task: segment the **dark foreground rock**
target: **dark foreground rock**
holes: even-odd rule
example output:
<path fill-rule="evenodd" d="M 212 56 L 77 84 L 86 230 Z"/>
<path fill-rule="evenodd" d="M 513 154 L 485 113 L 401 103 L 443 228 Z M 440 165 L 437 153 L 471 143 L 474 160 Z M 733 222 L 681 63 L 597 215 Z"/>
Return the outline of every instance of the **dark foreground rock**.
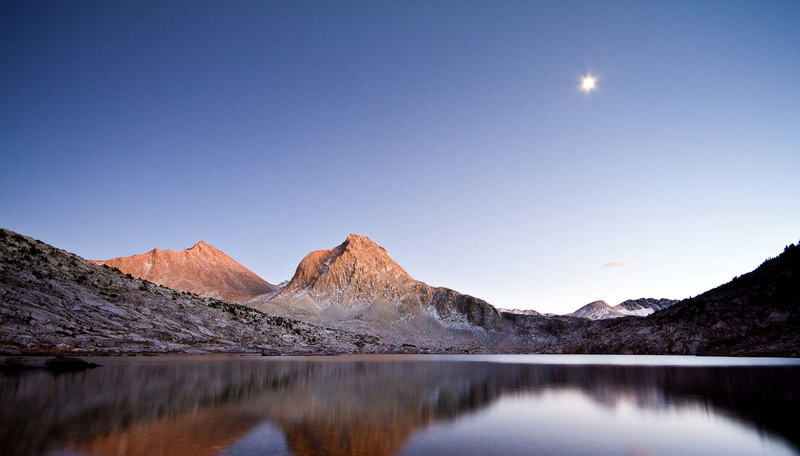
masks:
<path fill-rule="evenodd" d="M 589 353 L 657 354 L 678 354 L 760 356 L 800 356 L 800 245 L 789 245 L 779 256 L 767 260 L 755 270 L 734 279 L 728 283 L 693 298 L 687 299 L 645 318 L 630 317 L 611 320 L 596 321 L 577 337 L 562 341 L 564 352 Z"/>
<path fill-rule="evenodd" d="M 57 358 L 48 359 L 45 363 L 45 369 L 52 372 L 67 372 L 80 371 L 101 366 L 98 364 L 88 362 L 79 358 L 71 357 L 55 357 Z"/>

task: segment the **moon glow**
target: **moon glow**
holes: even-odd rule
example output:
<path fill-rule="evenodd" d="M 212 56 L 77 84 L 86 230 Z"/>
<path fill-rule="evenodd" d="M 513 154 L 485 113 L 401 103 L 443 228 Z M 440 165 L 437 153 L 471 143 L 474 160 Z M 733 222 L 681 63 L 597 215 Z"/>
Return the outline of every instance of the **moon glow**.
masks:
<path fill-rule="evenodd" d="M 587 75 L 582 78 L 581 83 L 581 88 L 584 92 L 588 93 L 592 91 L 596 88 L 596 78 L 591 75 Z"/>

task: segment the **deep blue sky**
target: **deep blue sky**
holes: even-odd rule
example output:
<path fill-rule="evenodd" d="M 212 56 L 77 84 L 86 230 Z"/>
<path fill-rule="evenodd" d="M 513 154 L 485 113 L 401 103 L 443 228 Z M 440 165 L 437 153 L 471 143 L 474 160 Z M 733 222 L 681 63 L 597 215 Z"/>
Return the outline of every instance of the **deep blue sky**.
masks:
<path fill-rule="evenodd" d="M 184 248 L 203 238 L 273 283 L 290 277 L 301 258 L 311 250 L 334 247 L 351 232 L 370 235 L 416 278 L 478 296 L 498 306 L 566 312 L 596 298 L 613 302 L 645 296 L 680 298 L 699 293 L 750 270 L 800 237 L 800 2 L 325 2 L 3 2 L 0 8 L 0 225 L 93 259 L 142 253 L 152 248 Z M 578 90 L 580 76 L 590 72 L 598 77 L 598 90 L 589 96 Z M 605 263 L 631 263 L 625 267 L 604 267 Z"/>

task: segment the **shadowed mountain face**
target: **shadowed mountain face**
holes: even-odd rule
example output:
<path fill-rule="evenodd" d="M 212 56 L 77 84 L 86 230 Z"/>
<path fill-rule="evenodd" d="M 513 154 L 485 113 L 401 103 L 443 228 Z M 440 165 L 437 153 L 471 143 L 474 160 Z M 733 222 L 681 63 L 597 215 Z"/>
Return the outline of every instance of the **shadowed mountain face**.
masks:
<path fill-rule="evenodd" d="M 611 306 L 604 301 L 595 301 L 584 306 L 572 313 L 568 314 L 570 316 L 596 320 L 625 317 L 626 316 L 637 316 L 642 317 L 647 316 L 657 311 L 668 308 L 678 302 L 677 300 L 645 298 L 625 301 L 615 306 Z"/>
<path fill-rule="evenodd" d="M 277 294 L 252 300 L 248 303 L 259 309 L 295 316 L 330 321 L 366 321 L 405 324 L 420 328 L 445 328 L 467 330 L 471 328 L 499 329 L 502 321 L 499 311 L 484 301 L 446 288 L 430 286 L 413 278 L 399 265 L 393 261 L 385 249 L 364 236 L 352 234 L 341 244 L 333 249 L 310 252 L 301 262 L 289 283 Z"/>
<path fill-rule="evenodd" d="M 766 355 L 800 356 L 800 246 L 790 245 L 779 256 L 766 261 L 754 271 L 738 277 L 728 283 L 690 299 L 683 300 L 669 308 L 655 313 L 647 318 L 627 318 L 597 321 L 581 333 L 581 337 L 563 341 L 561 347 L 566 352 L 611 353 L 741 355 L 751 354 Z"/>
<path fill-rule="evenodd" d="M 123 272 L 176 290 L 195 293 L 201 296 L 209 297 L 231 302 L 239 302 L 262 294 L 274 292 L 277 287 L 265 281 L 255 274 L 218 249 L 207 243 L 200 241 L 191 248 L 178 251 L 154 249 L 144 254 L 127 257 L 120 257 L 104 261 L 92 260 L 93 262 L 116 268 Z"/>
<path fill-rule="evenodd" d="M 638 411 L 664 418 L 648 431 L 647 440 L 656 440 L 677 411 L 686 411 L 710 431 L 721 421 L 744 423 L 738 432 L 761 433 L 764 440 L 779 434 L 796 446 L 800 443 L 791 419 L 798 404 L 797 386 L 800 382 L 800 370 L 796 367 L 670 367 L 587 365 L 505 364 L 487 362 L 435 361 L 410 357 L 299 359 L 273 359 L 238 357 L 96 358 L 104 366 L 90 371 L 55 376 L 41 371 L 0 378 L 0 443 L 0 453 L 11 456 L 66 450 L 85 454 L 133 456 L 239 454 L 348 455 L 385 455 L 401 453 L 419 435 L 441 423 L 456 425 L 462 417 L 475 418 L 504 399 L 533 400 L 567 394 L 569 400 L 556 409 L 543 408 L 536 411 L 547 420 L 558 420 L 568 408 L 573 422 L 585 411 L 622 408 L 627 416 Z M 514 426 L 521 426 L 523 439 L 511 454 L 526 454 L 547 436 L 538 435 L 530 424 L 497 414 L 503 409 L 495 409 L 488 433 L 500 438 Z M 578 436 L 611 431 L 619 422 L 594 422 L 590 428 L 569 427 L 562 430 L 565 447 Z M 450 453 L 470 454 L 470 440 L 455 441 Z M 245 442 L 271 440 L 273 451 L 257 451 Z M 633 439 L 636 431 L 622 429 L 622 438 Z M 585 455 L 604 452 L 587 446 Z"/>
<path fill-rule="evenodd" d="M 507 333 L 512 334 L 517 338 L 516 343 L 495 347 L 508 352 L 576 353 L 744 355 L 775 356 L 800 356 L 800 246 L 790 245 L 778 257 L 767 260 L 755 270 L 694 298 L 683 300 L 644 318 L 636 317 L 610 318 L 595 320 L 565 316 L 524 315 L 511 313 L 504 314 Z M 591 308 L 608 309 L 607 303 L 592 303 Z M 642 300 L 633 300 L 619 305 L 636 304 Z"/>

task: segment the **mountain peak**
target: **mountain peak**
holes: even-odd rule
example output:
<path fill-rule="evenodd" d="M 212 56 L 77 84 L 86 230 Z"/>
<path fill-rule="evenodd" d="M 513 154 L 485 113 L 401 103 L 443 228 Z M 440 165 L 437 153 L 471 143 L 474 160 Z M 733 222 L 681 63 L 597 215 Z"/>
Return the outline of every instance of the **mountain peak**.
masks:
<path fill-rule="evenodd" d="M 351 233 L 342 244 L 330 250 L 317 250 L 306 255 L 298 266 L 295 274 L 285 289 L 287 293 L 303 290 L 313 290 L 316 294 L 325 295 L 334 294 L 334 290 L 339 290 L 343 287 L 348 287 L 352 279 L 358 281 L 366 276 L 376 279 L 380 276 L 386 276 L 383 278 L 405 282 L 414 282 L 413 278 L 395 262 L 391 258 L 386 250 L 366 236 Z"/>
<path fill-rule="evenodd" d="M 177 290 L 191 292 L 206 296 L 233 302 L 246 300 L 258 295 L 274 292 L 275 286 L 265 281 L 220 250 L 204 241 L 200 240 L 191 247 L 178 251 L 153 249 L 145 254 L 121 257 L 95 262 L 117 268 L 121 271 Z"/>
<path fill-rule="evenodd" d="M 368 250 L 380 251 L 386 254 L 386 249 L 381 246 L 370 239 L 368 236 L 351 233 L 341 245 L 348 250 L 353 250 L 370 251 Z"/>
<path fill-rule="evenodd" d="M 641 299 L 629 300 L 625 301 L 615 306 L 611 306 L 602 300 L 592 302 L 582 307 L 569 315 L 578 317 L 587 318 L 594 320 L 601 319 L 615 318 L 627 316 L 636 316 L 643 317 L 649 315 L 653 312 L 667 308 L 676 303 L 678 301 L 667 299 L 639 298 Z"/>
<path fill-rule="evenodd" d="M 219 251 L 219 249 L 215 248 L 213 245 L 209 244 L 202 240 L 201 240 L 197 242 L 193 245 L 193 246 L 186 250 L 192 251 L 197 250 L 206 250 Z"/>
<path fill-rule="evenodd" d="M 332 249 L 313 251 L 304 257 L 291 280 L 280 292 L 265 299 L 276 305 L 273 309 L 289 308 L 300 309 L 306 313 L 333 319 L 346 318 L 374 318 L 381 321 L 408 322 L 415 318 L 427 318 L 432 315 L 444 325 L 475 325 L 487 328 L 498 328 L 502 318 L 495 308 L 479 299 L 444 288 L 435 288 L 416 280 L 391 258 L 387 250 L 364 235 L 350 233 L 344 242 Z"/>
<path fill-rule="evenodd" d="M 599 319 L 604 318 L 613 313 L 612 307 L 602 300 L 596 300 L 585 305 L 568 315 L 577 317 L 593 319 Z"/>

